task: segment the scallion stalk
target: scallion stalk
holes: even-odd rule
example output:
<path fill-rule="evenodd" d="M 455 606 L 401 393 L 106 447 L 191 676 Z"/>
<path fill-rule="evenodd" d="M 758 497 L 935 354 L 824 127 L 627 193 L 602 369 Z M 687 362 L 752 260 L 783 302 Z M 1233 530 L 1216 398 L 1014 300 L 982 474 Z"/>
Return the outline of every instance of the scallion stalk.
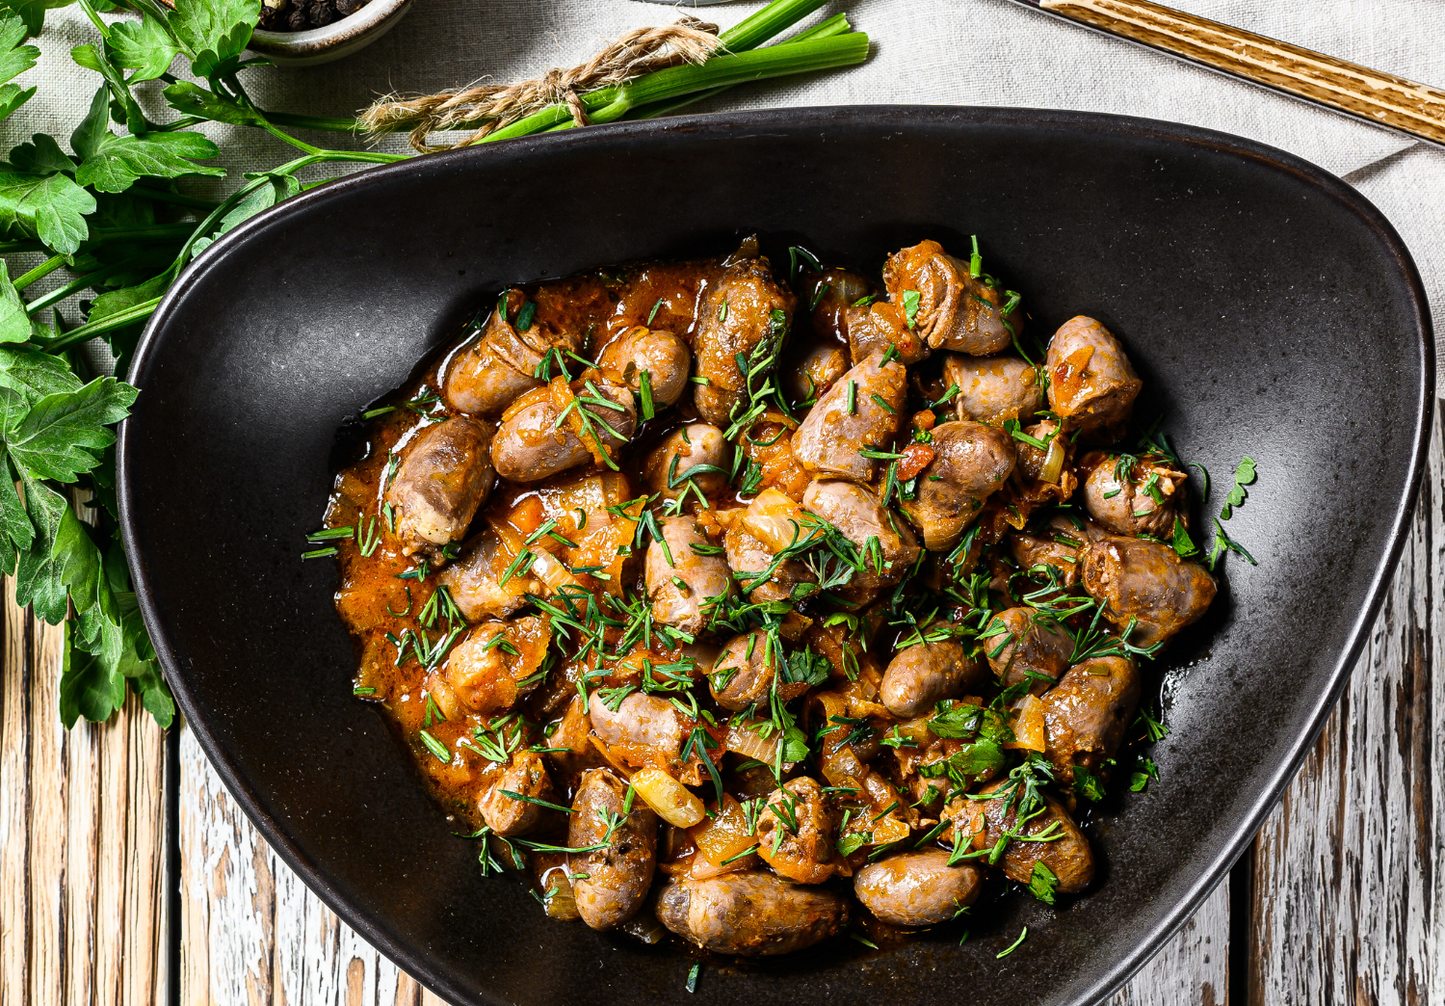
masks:
<path fill-rule="evenodd" d="M 658 103 L 630 110 L 623 118 L 629 120 L 653 118 L 672 114 L 684 108 L 720 95 L 730 89 L 733 84 L 695 93 L 674 101 Z M 789 45 L 814 39 L 832 37 L 852 32 L 852 27 L 845 14 L 839 14 L 776 45 Z"/>
<path fill-rule="evenodd" d="M 757 49 L 739 54 L 715 57 L 700 65 L 688 65 L 661 70 L 621 85 L 614 101 L 588 115 L 593 123 L 600 123 L 619 120 L 632 108 L 675 99 L 686 95 L 784 75 L 813 72 L 862 63 L 868 57 L 869 39 L 865 33 L 853 32 L 843 35 Z"/>
<path fill-rule="evenodd" d="M 820 8 L 827 0 L 777 0 L 719 36 L 722 53 L 701 64 L 672 67 L 621 84 L 597 89 L 579 97 L 591 122 L 613 122 L 635 107 L 710 90 L 720 90 L 745 81 L 835 68 L 862 62 L 867 56 L 868 37 L 859 32 L 853 42 L 836 49 L 801 49 L 796 47 L 830 40 L 807 31 L 787 43 L 758 49 L 761 44 Z M 572 110 L 566 103 L 557 103 L 484 136 L 478 143 L 509 139 L 572 125 Z"/>
<path fill-rule="evenodd" d="M 828 0 L 776 0 L 718 36 L 724 49 L 734 54 L 754 49 L 787 29 L 823 6 Z"/>

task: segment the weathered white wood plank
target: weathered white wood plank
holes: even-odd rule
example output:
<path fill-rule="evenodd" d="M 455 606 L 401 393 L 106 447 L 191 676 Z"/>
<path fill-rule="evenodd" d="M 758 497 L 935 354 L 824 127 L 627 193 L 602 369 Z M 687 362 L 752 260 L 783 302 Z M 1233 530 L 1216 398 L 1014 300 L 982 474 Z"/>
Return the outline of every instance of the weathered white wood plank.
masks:
<path fill-rule="evenodd" d="M 225 790 L 189 730 L 182 728 L 180 754 L 181 957 L 180 1000 L 183 1006 L 288 1004 L 292 1006 L 419 1006 L 438 1002 L 341 922 L 268 847 Z"/>
<path fill-rule="evenodd" d="M 1445 709 L 1444 685 L 1432 672 L 1442 658 L 1438 614 L 1445 589 L 1445 536 L 1441 508 L 1445 501 L 1445 463 L 1437 420 L 1429 470 L 1401 566 L 1341 702 L 1300 773 L 1260 833 L 1255 846 L 1250 1003 L 1414 1004 L 1441 1000 L 1441 880 L 1436 865 L 1441 834 L 1442 732 L 1437 722 Z"/>
<path fill-rule="evenodd" d="M 12 585 L 4 583 L 4 665 L 0 675 L 0 1004 L 122 1006 L 166 1001 L 168 944 L 165 845 L 165 737 L 136 702 L 128 703 L 122 714 L 101 728 L 85 723 L 66 733 L 58 719 L 58 689 L 63 641 L 62 630 L 35 621 L 14 605 Z"/>
<path fill-rule="evenodd" d="M 0 1006 L 24 1003 L 28 996 L 29 887 L 27 877 L 30 835 L 29 652 L 23 615 L 13 604 L 11 591 L 7 590 L 4 605 L 5 638 L 3 675 L 0 679 L 0 699 L 4 699 L 0 715 Z"/>
<path fill-rule="evenodd" d="M 63 631 L 40 623 L 31 626 L 28 636 L 31 673 L 29 713 L 30 805 L 29 826 L 31 834 L 26 876 L 30 889 L 29 920 L 29 1000 L 33 1003 L 61 1003 L 65 958 L 63 941 L 66 867 L 66 846 L 54 838 L 64 834 L 66 812 L 65 791 L 68 780 L 63 770 L 66 734 L 58 719 L 58 681 L 63 642 Z"/>
<path fill-rule="evenodd" d="M 182 728 L 180 754 L 180 819 L 182 922 L 181 1002 L 187 1006 L 205 1006 L 210 1003 L 375 1006 L 443 1006 L 443 1001 L 417 984 L 341 922 L 270 849 L 233 802 L 188 729 Z M 1225 1002 L 1229 905 L 1227 882 L 1212 894 L 1189 924 L 1112 1000 L 1112 1006 L 1214 1006 Z"/>
<path fill-rule="evenodd" d="M 1230 907 L 1229 881 L 1227 876 L 1201 905 L 1198 911 L 1110 1002 L 1110 1006 L 1221 1006 L 1228 1002 Z"/>

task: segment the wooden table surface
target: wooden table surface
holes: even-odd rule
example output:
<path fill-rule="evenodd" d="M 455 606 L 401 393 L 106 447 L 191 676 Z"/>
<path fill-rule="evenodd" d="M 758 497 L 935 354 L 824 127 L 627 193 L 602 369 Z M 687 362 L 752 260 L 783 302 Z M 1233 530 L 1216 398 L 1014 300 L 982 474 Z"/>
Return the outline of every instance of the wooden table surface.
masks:
<path fill-rule="evenodd" d="M 268 848 L 235 805 L 184 726 L 166 737 L 133 702 L 111 724 L 62 730 L 56 713 L 60 634 L 17 609 L 6 585 L 4 674 L 0 686 L 0 1005 L 285 1004 L 295 1006 L 440 1003 L 340 922 Z M 1445 1003 L 1444 872 L 1436 870 L 1445 806 L 1445 753 L 1437 717 L 1445 708 L 1445 680 L 1431 673 L 1441 655 L 1445 588 L 1445 471 L 1438 417 L 1429 468 L 1400 567 L 1343 697 L 1302 769 L 1246 854 L 1185 927 L 1117 994 L 1114 1004 L 1404 1004 Z"/>

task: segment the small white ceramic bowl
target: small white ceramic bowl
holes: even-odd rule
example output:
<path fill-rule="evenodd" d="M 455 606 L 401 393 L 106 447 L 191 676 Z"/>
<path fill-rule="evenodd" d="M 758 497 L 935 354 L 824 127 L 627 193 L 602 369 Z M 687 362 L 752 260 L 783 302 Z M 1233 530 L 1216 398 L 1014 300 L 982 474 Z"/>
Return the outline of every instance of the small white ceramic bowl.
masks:
<path fill-rule="evenodd" d="M 254 30 L 248 49 L 282 66 L 308 66 L 332 61 L 360 50 L 391 30 L 411 6 L 413 0 L 371 0 L 354 13 L 324 27 L 294 32 Z"/>

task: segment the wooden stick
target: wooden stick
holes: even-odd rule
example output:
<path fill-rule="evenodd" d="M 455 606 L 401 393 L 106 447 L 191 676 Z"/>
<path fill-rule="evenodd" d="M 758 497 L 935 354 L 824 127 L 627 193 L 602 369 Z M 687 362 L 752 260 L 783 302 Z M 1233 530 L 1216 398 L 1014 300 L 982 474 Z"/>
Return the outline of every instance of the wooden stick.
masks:
<path fill-rule="evenodd" d="M 1436 144 L 1445 145 L 1445 91 L 1144 0 L 1036 0 L 1041 9 L 1204 65 Z"/>

